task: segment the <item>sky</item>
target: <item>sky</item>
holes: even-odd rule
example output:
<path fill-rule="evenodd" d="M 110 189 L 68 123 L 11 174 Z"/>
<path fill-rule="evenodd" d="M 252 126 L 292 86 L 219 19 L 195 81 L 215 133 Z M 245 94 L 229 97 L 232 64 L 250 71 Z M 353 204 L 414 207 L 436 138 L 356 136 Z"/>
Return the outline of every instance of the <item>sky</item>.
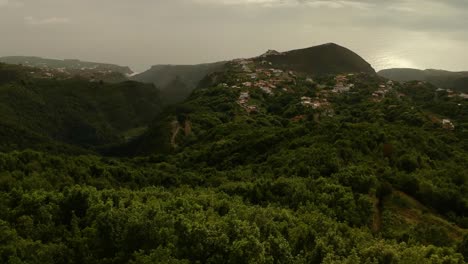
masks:
<path fill-rule="evenodd" d="M 257 56 L 269 49 L 284 51 L 333 42 L 351 49 L 368 61 L 378 70 L 395 67 L 432 68 L 460 71 L 468 69 L 468 0 L 262 0 L 0 0 L 0 56 L 25 55 L 62 59 L 71 58 L 129 66 L 136 71 L 142 71 L 156 64 L 194 64 Z"/>

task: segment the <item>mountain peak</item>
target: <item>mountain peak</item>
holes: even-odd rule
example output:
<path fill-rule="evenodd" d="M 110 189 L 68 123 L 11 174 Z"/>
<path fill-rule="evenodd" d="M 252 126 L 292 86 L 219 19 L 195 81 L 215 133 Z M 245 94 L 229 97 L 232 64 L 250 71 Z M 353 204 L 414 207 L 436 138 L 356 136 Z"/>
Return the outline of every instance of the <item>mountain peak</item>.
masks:
<path fill-rule="evenodd" d="M 263 54 L 258 57 L 264 58 L 269 56 L 273 56 L 282 55 L 282 53 L 275 50 L 270 49 L 268 50 Z"/>
<path fill-rule="evenodd" d="M 259 57 L 269 62 L 277 67 L 317 75 L 322 75 L 346 73 L 358 73 L 362 72 L 371 74 L 375 74 L 375 71 L 367 61 L 354 52 L 346 48 L 334 43 L 327 43 L 321 45 L 300 49 L 283 52 L 270 51 Z M 279 54 L 283 56 L 275 56 Z"/>
<path fill-rule="evenodd" d="M 330 46 L 343 47 L 335 43 L 331 42 L 323 44 L 320 46 Z"/>

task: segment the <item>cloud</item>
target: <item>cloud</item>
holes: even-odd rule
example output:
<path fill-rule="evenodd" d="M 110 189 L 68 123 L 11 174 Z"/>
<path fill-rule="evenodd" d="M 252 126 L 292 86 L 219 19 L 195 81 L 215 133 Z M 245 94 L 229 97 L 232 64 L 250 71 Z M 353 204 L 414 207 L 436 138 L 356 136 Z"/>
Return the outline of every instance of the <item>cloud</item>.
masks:
<path fill-rule="evenodd" d="M 0 0 L 0 8 L 3 7 L 16 7 L 14 8 L 22 7 L 25 5 L 23 4 L 25 3 L 14 0 Z"/>
<path fill-rule="evenodd" d="M 297 4 L 297 0 L 191 0 L 193 1 L 200 4 L 209 4 L 226 5 L 230 6 L 243 5 L 250 5 L 271 6 L 278 6 L 293 5 Z"/>
<path fill-rule="evenodd" d="M 327 8 L 350 8 L 365 9 L 365 10 L 369 9 L 374 5 L 367 2 L 359 1 L 334 0 L 318 0 L 314 1 L 303 1 L 303 4 L 304 3 L 311 7 L 320 8 L 326 7 Z"/>
<path fill-rule="evenodd" d="M 194 2 L 202 4 L 208 4 L 227 5 L 231 6 L 240 5 L 264 6 L 265 7 L 283 7 L 306 6 L 316 8 L 350 8 L 367 9 L 374 5 L 367 1 L 349 0 L 191 0 Z"/>
<path fill-rule="evenodd" d="M 293 7 L 302 6 L 316 8 L 325 8 L 334 9 L 349 8 L 367 10 L 374 9 L 375 11 L 379 11 L 379 9 L 396 12 L 409 13 L 416 13 L 427 8 L 431 8 L 432 5 L 437 5 L 443 8 L 453 8 L 464 9 L 468 8 L 468 1 L 464 0 L 448 0 L 444 1 L 424 0 L 394 0 L 390 1 L 386 0 L 184 0 L 190 2 L 194 2 L 200 4 L 223 5 L 228 6 L 250 6 L 273 7 Z M 430 11 L 435 12 L 432 8 Z"/>
<path fill-rule="evenodd" d="M 50 25 L 63 24 L 67 24 L 71 22 L 72 21 L 68 18 L 64 17 L 52 17 L 40 19 L 33 18 L 35 17 L 27 16 L 29 17 L 25 17 L 24 20 L 27 24 L 32 25 Z"/>

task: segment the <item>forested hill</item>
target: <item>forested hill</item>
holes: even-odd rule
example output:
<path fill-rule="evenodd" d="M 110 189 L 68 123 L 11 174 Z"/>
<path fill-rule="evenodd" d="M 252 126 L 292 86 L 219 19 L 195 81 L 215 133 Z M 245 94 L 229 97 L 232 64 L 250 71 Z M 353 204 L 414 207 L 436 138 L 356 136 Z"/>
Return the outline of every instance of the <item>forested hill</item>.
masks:
<path fill-rule="evenodd" d="M 0 57 L 0 62 L 10 64 L 20 64 L 26 66 L 42 68 L 58 69 L 69 70 L 82 70 L 86 69 L 95 70 L 106 70 L 120 73 L 128 75 L 134 72 L 128 67 L 105 63 L 101 63 L 82 61 L 75 59 L 68 59 L 64 60 L 41 58 L 42 57 L 24 56 L 7 56 L 5 57 Z"/>
<path fill-rule="evenodd" d="M 112 64 L 89 62 L 72 59 L 62 60 L 41 58 L 39 57 L 15 56 L 10 56 L 8 57 L 0 57 L 0 63 L 4 63 L 17 65 L 21 65 L 27 67 L 36 68 L 32 71 L 39 71 L 43 76 L 64 79 L 77 78 L 77 77 L 89 80 L 98 81 L 102 81 L 110 83 L 116 83 L 126 81 L 131 74 L 133 74 L 132 70 L 128 67 L 115 65 Z"/>
<path fill-rule="evenodd" d="M 453 72 L 441 70 L 422 70 L 405 68 L 397 69 L 387 69 L 379 71 L 378 74 L 384 77 L 397 81 L 424 81 L 429 82 L 439 87 L 447 89 L 452 89 L 456 91 L 461 92 L 468 93 L 468 72 Z"/>
<path fill-rule="evenodd" d="M 203 79 L 207 75 L 220 70 L 224 67 L 225 62 L 217 62 L 215 63 L 211 63 L 195 65 L 157 65 L 153 66 L 148 70 L 132 77 L 132 80 L 147 83 L 154 83 L 162 92 L 161 96 L 166 104 L 177 103 L 181 102 L 186 99 L 197 85 L 199 81 Z"/>
<path fill-rule="evenodd" d="M 229 61 L 223 70 L 208 75 L 184 102 L 162 109 L 144 134 L 112 150 L 114 157 L 107 156 L 51 154 L 47 151 L 15 151 L 0 153 L 0 263 L 343 263 L 467 263 L 468 254 L 468 101 L 462 96 L 423 82 L 392 82 L 371 72 L 356 72 L 322 75 L 316 75 L 252 58 Z"/>
<path fill-rule="evenodd" d="M 87 148 L 124 142 L 127 135 L 131 135 L 133 130 L 145 127 L 156 115 L 160 109 L 159 92 L 153 85 L 129 81 L 113 84 L 94 82 L 80 78 L 58 79 L 42 75 L 40 69 L 14 65 L 0 64 L 0 108 L 1 140 L 0 147 L 1 151 L 30 148 L 48 148 L 51 143 L 72 145 L 83 148 Z"/>

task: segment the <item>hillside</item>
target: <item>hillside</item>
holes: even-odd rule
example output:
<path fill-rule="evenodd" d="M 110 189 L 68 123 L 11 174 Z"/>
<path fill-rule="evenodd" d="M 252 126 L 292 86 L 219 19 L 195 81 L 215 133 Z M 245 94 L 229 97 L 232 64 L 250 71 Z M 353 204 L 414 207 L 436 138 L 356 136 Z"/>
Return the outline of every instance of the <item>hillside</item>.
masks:
<path fill-rule="evenodd" d="M 406 82 L 415 80 L 429 82 L 439 87 L 446 89 L 451 89 L 455 91 L 461 92 L 468 93 L 468 72 L 454 72 L 439 70 L 435 70 L 431 69 L 427 70 L 409 69 L 404 68 L 400 69 L 389 69 L 383 70 L 378 72 L 379 75 L 396 81 Z"/>
<path fill-rule="evenodd" d="M 48 78 L 37 78 L 30 74 L 35 68 L 14 65 L 0 64 L 0 123 L 11 128 L 3 131 L 22 131 L 36 135 L 37 142 L 40 138 L 88 148 L 124 141 L 122 133 L 135 128 L 146 126 L 154 117 L 160 109 L 159 92 L 153 85 L 148 85 L 130 81 L 114 84 L 99 83 L 81 79 L 73 79 L 60 80 Z M 17 141 L 5 134 L 0 145 L 2 150 L 12 149 L 8 145 L 17 144 L 17 149 L 29 147 L 34 149 L 33 144 L 19 142 L 30 137 L 20 137 Z"/>
<path fill-rule="evenodd" d="M 25 66 L 28 66 L 40 68 L 51 68 L 56 69 L 75 70 L 86 69 L 103 70 L 107 70 L 120 73 L 129 75 L 134 72 L 128 67 L 115 65 L 111 64 L 82 61 L 75 59 L 69 59 L 61 60 L 27 56 L 8 56 L 6 57 L 0 57 L 0 62 L 11 64 L 21 64 Z"/>
<path fill-rule="evenodd" d="M 222 69 L 225 63 L 226 62 L 217 62 L 215 63 L 192 65 L 155 65 L 148 70 L 132 77 L 132 80 L 147 83 L 154 83 L 162 92 L 163 101 L 168 104 L 180 102 L 187 98 L 198 83 L 202 79 L 207 75 Z"/>
<path fill-rule="evenodd" d="M 61 78 L 68 78 L 79 77 L 91 80 L 110 82 L 115 83 L 125 81 L 134 72 L 128 67 L 115 65 L 111 64 L 101 63 L 82 61 L 74 59 L 68 59 L 62 60 L 42 58 L 41 57 L 15 56 L 10 56 L 6 57 L 0 57 L 0 63 L 21 65 L 40 69 L 48 74 L 48 75 Z"/>
<path fill-rule="evenodd" d="M 363 72 L 372 74 L 375 73 L 374 69 L 363 59 L 358 55 L 348 49 L 332 43 L 323 45 L 280 53 L 272 50 L 258 57 L 252 59 L 259 63 L 263 62 L 265 67 L 271 65 L 277 68 L 286 69 L 311 74 L 315 76 L 320 75 L 347 73 L 356 73 Z M 204 77 L 213 73 L 224 70 L 225 62 L 217 62 L 217 63 L 194 65 L 156 65 L 147 71 L 132 77 L 133 80 L 148 83 L 153 83 L 162 90 L 162 95 L 163 101 L 169 104 L 181 102 L 190 95 L 193 90 Z"/>
<path fill-rule="evenodd" d="M 196 89 L 189 99 L 182 104 L 166 110 L 142 137 L 131 143 L 130 147 L 136 154 L 175 154 L 175 159 L 199 168 L 212 167 L 222 171 L 247 167 L 276 175 L 295 175 L 299 177 L 328 177 L 337 173 L 341 175 L 343 168 L 363 165 L 368 171 L 359 173 L 378 178 L 342 179 L 353 186 L 362 180 L 355 188 L 365 187 L 364 194 L 371 190 L 364 184 L 391 184 L 392 188 L 408 193 L 446 217 L 453 213 L 450 220 L 466 228 L 468 223 L 464 215 L 466 197 L 460 196 L 468 185 L 457 186 L 456 180 L 448 185 L 457 189 L 451 197 L 433 199 L 433 195 L 445 195 L 447 190 L 436 190 L 449 182 L 436 187 L 445 170 L 451 166 L 457 167 L 462 174 L 458 174 L 462 179 L 466 167 L 468 143 L 468 101 L 459 95 L 450 96 L 430 85 L 413 82 L 401 85 L 367 73 L 332 75 L 314 78 L 299 72 L 265 68 L 253 60 L 236 60 L 227 64 L 226 71 L 210 75 L 201 85 L 208 85 Z M 433 177 L 431 191 L 421 189 L 429 176 Z M 396 178 L 387 178 L 383 175 L 400 175 Z M 181 132 L 173 127 L 184 128 Z M 463 236 L 463 232 L 455 236 Z"/>
<path fill-rule="evenodd" d="M 313 47 L 283 52 L 274 52 L 270 51 L 256 59 L 259 61 L 267 61 L 276 67 L 315 75 L 321 75 L 347 73 L 358 73 L 362 72 L 372 74 L 375 72 L 371 65 L 354 52 L 348 49 L 333 43 L 330 43 Z"/>
<path fill-rule="evenodd" d="M 109 148 L 108 156 L 58 154 L 43 149 L 39 152 L 27 150 L 0 153 L 0 238 L 0 263 L 210 263 L 442 263 L 459 264 L 468 262 L 468 100 L 459 93 L 451 93 L 424 82 L 396 83 L 370 72 L 356 72 L 355 68 L 327 75 L 310 73 L 295 64 L 270 64 L 259 58 L 230 60 L 222 69 L 206 76 L 183 102 L 163 108 L 152 121 L 147 121 L 148 129 L 133 128 L 125 134 L 136 136 L 127 143 Z M 81 79 L 80 85 L 49 79 L 45 86 L 29 85 L 27 79 L 9 90 L 22 91 L 2 101 L 6 104 L 17 99 L 17 109 L 27 109 L 57 94 L 57 101 L 63 102 L 58 109 L 81 109 L 80 96 L 74 93 L 74 102 L 61 91 L 89 91 Z M 120 100 L 107 100 L 110 107 L 100 110 L 107 101 L 94 99 L 99 103 L 88 106 L 106 121 L 111 113 L 116 120 L 107 123 L 122 129 L 138 115 L 121 120 L 123 112 L 117 111 Z M 107 98 L 118 89 L 114 85 L 86 82 L 99 95 L 85 98 Z M 22 72 L 7 71 L 3 88 L 8 87 Z M 55 92 L 40 97 L 34 92 L 50 89 Z M 139 83 L 127 81 L 120 86 L 133 85 L 128 98 Z M 76 116 L 93 117 L 83 108 Z M 61 89 L 52 89 L 52 82 L 59 82 Z M 182 86 L 180 79 L 176 78 L 171 85 Z M 275 52 L 268 52 L 267 56 L 282 56 Z M 100 85 L 110 88 L 101 94 Z M 144 99 L 146 94 L 136 94 L 135 98 Z M 37 123 L 20 120 L 21 124 Z"/>

